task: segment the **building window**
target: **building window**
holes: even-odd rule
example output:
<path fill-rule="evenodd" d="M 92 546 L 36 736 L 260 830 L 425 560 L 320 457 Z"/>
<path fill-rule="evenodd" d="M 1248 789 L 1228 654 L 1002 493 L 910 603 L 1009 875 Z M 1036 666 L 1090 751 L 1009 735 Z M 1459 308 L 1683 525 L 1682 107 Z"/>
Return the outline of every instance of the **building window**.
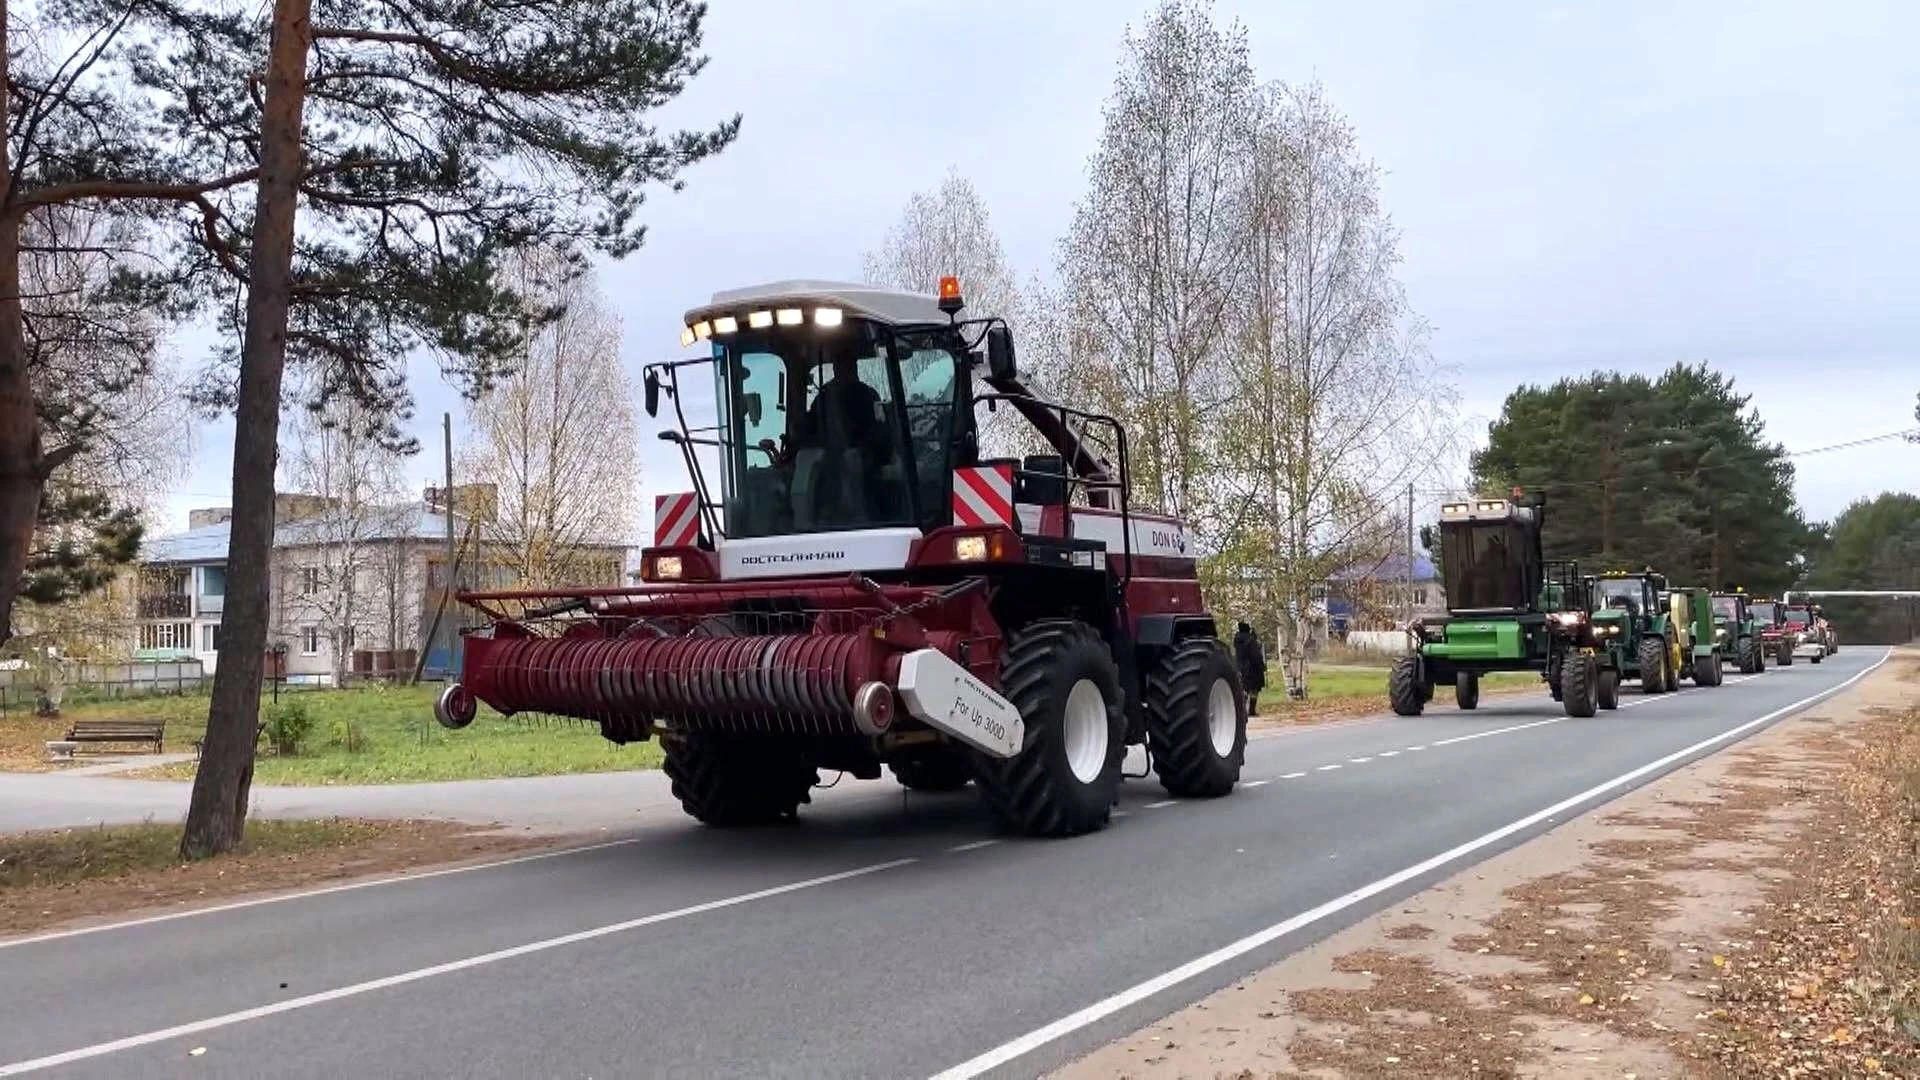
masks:
<path fill-rule="evenodd" d="M 200 628 L 200 651 L 204 653 L 218 652 L 220 646 L 221 637 L 220 632 L 221 626 L 217 623 L 211 624 L 202 624 Z"/>
<path fill-rule="evenodd" d="M 300 570 L 300 596 L 311 596 L 320 592 L 320 568 L 312 566 L 302 566 Z"/>
<path fill-rule="evenodd" d="M 190 651 L 193 646 L 192 624 L 185 622 L 143 623 L 139 630 L 139 647 L 144 650 L 173 650 Z"/>
<path fill-rule="evenodd" d="M 317 655 L 320 650 L 320 639 L 319 628 L 315 626 L 307 626 L 302 628 L 302 655 Z"/>

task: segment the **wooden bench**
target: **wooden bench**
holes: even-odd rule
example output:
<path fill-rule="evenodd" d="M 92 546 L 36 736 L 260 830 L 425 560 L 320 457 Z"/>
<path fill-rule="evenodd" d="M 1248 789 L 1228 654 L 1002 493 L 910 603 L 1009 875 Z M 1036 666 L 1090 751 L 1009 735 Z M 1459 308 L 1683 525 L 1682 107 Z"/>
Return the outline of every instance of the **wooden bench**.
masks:
<path fill-rule="evenodd" d="M 152 745 L 153 753 L 163 752 L 164 721 L 124 720 L 79 720 L 73 722 L 66 735 L 66 741 L 76 743 L 147 743 Z"/>
<path fill-rule="evenodd" d="M 194 740 L 192 744 L 194 756 L 198 761 L 203 755 L 205 741 L 204 737 Z M 257 747 L 259 739 L 264 733 L 267 727 L 266 721 L 260 721 L 256 727 L 255 743 Z"/>

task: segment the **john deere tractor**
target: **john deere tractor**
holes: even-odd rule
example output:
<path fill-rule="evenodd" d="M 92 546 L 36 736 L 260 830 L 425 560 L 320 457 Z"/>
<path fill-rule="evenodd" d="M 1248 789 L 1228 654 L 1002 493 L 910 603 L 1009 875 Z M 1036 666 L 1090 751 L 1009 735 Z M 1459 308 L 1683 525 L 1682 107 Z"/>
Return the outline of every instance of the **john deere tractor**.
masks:
<path fill-rule="evenodd" d="M 1496 671 L 1536 670 L 1556 689 L 1568 716 L 1592 717 L 1598 708 L 1617 708 L 1617 679 L 1602 669 L 1577 565 L 1545 563 L 1540 540 L 1545 501 L 1537 495 L 1524 503 L 1516 499 L 1484 498 L 1442 505 L 1437 544 L 1449 615 L 1421 620 L 1409 627 L 1410 651 L 1397 661 L 1389 677 L 1389 698 L 1395 713 L 1405 716 L 1419 715 L 1439 684 L 1452 684 L 1460 709 L 1477 707 L 1481 675 Z M 1436 547 L 1431 529 L 1427 532 L 1429 549 Z"/>
<path fill-rule="evenodd" d="M 1711 607 L 1705 589 L 1672 589 L 1665 576 L 1650 570 L 1638 571 L 1612 571 L 1590 579 L 1595 636 L 1606 644 L 1602 665 L 1618 672 L 1618 678 L 1639 680 L 1643 694 L 1662 693 L 1677 689 L 1679 679 L 1687 675 L 1703 686 L 1719 685 L 1719 667 L 1713 652 Z"/>
<path fill-rule="evenodd" d="M 1733 663 L 1742 674 L 1761 674 L 1765 668 L 1766 647 L 1761 637 L 1762 625 L 1743 589 L 1713 593 L 1715 651 L 1724 663 Z"/>

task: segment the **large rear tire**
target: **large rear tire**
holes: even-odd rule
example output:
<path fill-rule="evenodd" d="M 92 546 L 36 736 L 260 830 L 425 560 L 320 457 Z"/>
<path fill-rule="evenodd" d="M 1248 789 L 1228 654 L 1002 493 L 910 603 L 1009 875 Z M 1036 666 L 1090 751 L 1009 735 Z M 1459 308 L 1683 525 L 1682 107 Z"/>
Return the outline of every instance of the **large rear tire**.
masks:
<path fill-rule="evenodd" d="M 1477 708 L 1480 695 L 1479 677 L 1477 673 L 1468 672 L 1457 674 L 1455 688 L 1457 706 L 1463 710 L 1473 710 Z"/>
<path fill-rule="evenodd" d="M 1152 764 L 1164 789 L 1172 796 L 1210 798 L 1228 795 L 1239 780 L 1245 753 L 1247 720 L 1238 673 L 1224 648 L 1211 639 L 1196 639 L 1171 650 L 1147 675 L 1144 699 L 1147 734 Z"/>
<path fill-rule="evenodd" d="M 1062 837 L 1093 831 L 1108 824 L 1121 777 L 1125 732 L 1118 672 L 1107 643 L 1090 627 L 1077 621 L 1052 620 L 1030 624 L 1016 634 L 1001 663 L 1001 692 L 1018 710 L 1026 727 L 1023 752 L 1008 760 L 975 755 L 975 778 L 996 818 L 1009 827 L 1031 836 Z"/>
<path fill-rule="evenodd" d="M 1601 670 L 1598 678 L 1596 698 L 1598 707 L 1602 710 L 1617 710 L 1619 706 L 1619 674 L 1617 670 L 1607 668 Z"/>
<path fill-rule="evenodd" d="M 1756 674 L 1764 670 L 1764 654 L 1757 642 L 1750 638 L 1745 638 L 1739 644 L 1737 653 L 1738 659 L 1737 668 L 1743 674 Z"/>
<path fill-rule="evenodd" d="M 1665 693 L 1669 690 L 1671 677 L 1668 670 L 1668 653 L 1665 640 L 1654 636 L 1644 636 L 1640 642 L 1637 655 L 1641 690 L 1643 694 Z"/>
<path fill-rule="evenodd" d="M 935 793 L 958 791 L 972 780 L 972 767 L 963 752 L 941 747 L 937 747 L 920 751 L 914 755 L 887 762 L 898 783 L 910 790 Z"/>
<path fill-rule="evenodd" d="M 1594 716 L 1598 708 L 1599 672 L 1597 660 L 1591 655 L 1568 656 L 1562 667 L 1563 708 L 1569 717 L 1586 718 Z"/>
<path fill-rule="evenodd" d="M 1422 660 L 1417 654 L 1408 654 L 1397 658 L 1391 670 L 1388 682 L 1388 692 L 1390 704 L 1395 714 L 1403 716 L 1418 716 L 1422 714 L 1427 697 L 1423 684 L 1424 675 Z"/>
<path fill-rule="evenodd" d="M 694 732 L 666 743 L 663 769 L 671 781 L 671 789 L 686 813 L 705 824 L 717 827 L 747 827 L 795 820 L 799 806 L 810 801 L 810 790 L 819 780 L 815 767 L 780 740 L 730 736 L 711 732 Z"/>

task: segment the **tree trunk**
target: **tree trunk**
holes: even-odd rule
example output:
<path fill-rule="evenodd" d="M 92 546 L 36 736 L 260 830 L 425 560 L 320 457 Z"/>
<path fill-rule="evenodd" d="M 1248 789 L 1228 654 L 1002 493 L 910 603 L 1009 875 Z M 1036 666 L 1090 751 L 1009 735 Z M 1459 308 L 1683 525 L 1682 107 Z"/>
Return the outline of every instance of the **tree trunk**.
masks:
<path fill-rule="evenodd" d="M 0 110 L 0 645 L 11 638 L 13 606 L 23 582 L 38 513 L 43 479 L 41 432 L 28 369 L 20 299 L 19 235 L 21 226 L 10 158 L 9 110 Z M 0 102 L 11 101 L 10 89 L 8 4 L 0 3 Z"/>
<path fill-rule="evenodd" d="M 260 687 L 268 627 L 278 426 L 288 318 L 298 183 L 303 166 L 301 139 L 311 0 L 275 0 L 263 111 L 259 179 L 237 397 L 227 591 L 222 646 L 214 680 L 202 761 L 196 775 L 181 850 L 183 858 L 198 859 L 229 851 L 242 841 L 253 770 Z"/>

